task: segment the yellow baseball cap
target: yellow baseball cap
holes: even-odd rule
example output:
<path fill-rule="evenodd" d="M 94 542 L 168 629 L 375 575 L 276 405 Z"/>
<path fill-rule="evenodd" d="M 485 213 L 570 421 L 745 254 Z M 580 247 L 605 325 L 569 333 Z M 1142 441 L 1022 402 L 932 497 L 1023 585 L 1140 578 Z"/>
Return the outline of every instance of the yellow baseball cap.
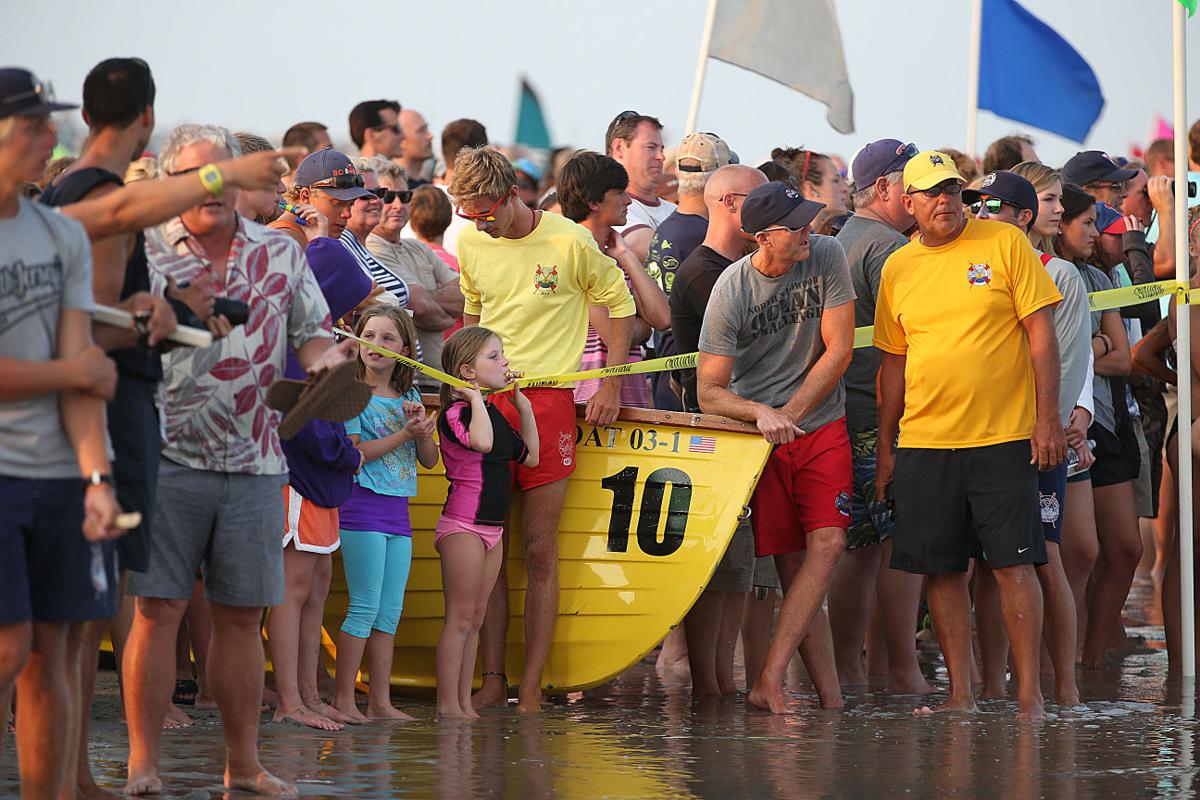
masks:
<path fill-rule="evenodd" d="M 948 179 L 952 179 L 965 184 L 965 180 L 959 173 L 953 159 L 947 154 L 937 151 L 924 151 L 911 158 L 904 167 L 903 180 L 906 189 L 926 190 Z"/>

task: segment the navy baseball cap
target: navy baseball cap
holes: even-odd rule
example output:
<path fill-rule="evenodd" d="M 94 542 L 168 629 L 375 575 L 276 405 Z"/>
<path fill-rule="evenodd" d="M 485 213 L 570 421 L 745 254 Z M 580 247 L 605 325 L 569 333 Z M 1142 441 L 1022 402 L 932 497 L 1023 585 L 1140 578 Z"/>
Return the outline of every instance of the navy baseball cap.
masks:
<path fill-rule="evenodd" d="M 869 143 L 859 150 L 852 161 L 850 178 L 855 191 L 861 191 L 873 185 L 880 177 L 896 171 L 902 171 L 909 160 L 920 152 L 915 144 L 902 142 L 895 139 L 883 139 Z"/>
<path fill-rule="evenodd" d="M 56 102 L 50 84 L 39 81 L 30 71 L 20 68 L 0 68 L 0 119 L 15 116 L 32 116 L 45 115 L 57 111 L 76 109 L 79 105 Z"/>
<path fill-rule="evenodd" d="M 780 226 L 797 230 L 811 223 L 825 205 L 815 201 L 805 199 L 799 192 L 780 181 L 772 181 L 757 187 L 750 192 L 742 206 L 741 215 L 742 231 L 753 234 L 768 228 Z"/>
<path fill-rule="evenodd" d="M 1129 180 L 1136 175 L 1137 170 L 1120 168 L 1105 152 L 1091 150 L 1079 152 L 1064 165 L 1060 171 L 1063 181 L 1081 186 L 1101 181 L 1122 182 Z"/>
<path fill-rule="evenodd" d="M 302 188 L 317 188 L 336 199 L 345 201 L 374 196 L 364 188 L 365 183 L 362 175 L 358 173 L 350 159 L 344 154 L 329 147 L 306 156 L 297 167 L 294 176 L 294 186 Z"/>
<path fill-rule="evenodd" d="M 978 189 L 963 189 L 962 194 L 963 202 L 970 205 L 985 197 L 997 198 L 1018 208 L 1030 210 L 1033 214 L 1030 225 L 1036 220 L 1040 205 L 1036 189 L 1031 182 L 1025 178 L 1010 171 L 998 170 L 985 175 Z"/>

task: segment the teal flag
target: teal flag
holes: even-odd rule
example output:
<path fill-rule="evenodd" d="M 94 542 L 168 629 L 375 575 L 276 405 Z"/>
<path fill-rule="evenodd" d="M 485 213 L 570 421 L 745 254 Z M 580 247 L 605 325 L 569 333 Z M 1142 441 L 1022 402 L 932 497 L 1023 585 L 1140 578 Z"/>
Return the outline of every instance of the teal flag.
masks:
<path fill-rule="evenodd" d="M 517 128 L 514 142 L 530 148 L 545 149 L 551 149 L 551 139 L 538 96 L 528 82 L 521 78 Z"/>
<path fill-rule="evenodd" d="M 1198 0 L 1179 0 L 1177 1 L 1188 10 L 1189 17 L 1194 16 L 1197 10 Z"/>

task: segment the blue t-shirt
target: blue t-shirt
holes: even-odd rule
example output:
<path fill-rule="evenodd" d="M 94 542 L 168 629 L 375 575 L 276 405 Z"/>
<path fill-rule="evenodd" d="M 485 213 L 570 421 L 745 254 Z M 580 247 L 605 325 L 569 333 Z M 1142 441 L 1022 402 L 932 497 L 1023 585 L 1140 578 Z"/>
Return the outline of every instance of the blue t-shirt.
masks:
<path fill-rule="evenodd" d="M 410 440 L 379 458 L 364 464 L 355 479 L 356 483 L 378 494 L 400 497 L 416 496 L 417 490 L 417 456 L 416 443 Z M 357 416 L 346 422 L 346 434 L 359 436 L 361 442 L 384 438 L 402 429 L 407 422 L 402 408 L 405 401 L 422 403 L 418 389 L 412 388 L 400 398 L 373 396 L 367 407 Z"/>

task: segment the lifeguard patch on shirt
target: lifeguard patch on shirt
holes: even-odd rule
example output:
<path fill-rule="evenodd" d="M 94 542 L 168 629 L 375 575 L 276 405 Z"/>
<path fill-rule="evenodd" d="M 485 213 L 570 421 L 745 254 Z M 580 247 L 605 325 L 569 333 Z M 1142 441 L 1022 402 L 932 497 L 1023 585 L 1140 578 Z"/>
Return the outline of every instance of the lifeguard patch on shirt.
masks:
<path fill-rule="evenodd" d="M 973 263 L 969 265 L 967 275 L 969 283 L 975 286 L 982 286 L 990 284 L 992 277 L 992 269 L 987 263 L 979 264 Z"/>
<path fill-rule="evenodd" d="M 533 283 L 535 287 L 535 291 L 543 295 L 549 295 L 555 293 L 558 285 L 558 274 L 556 266 L 544 267 L 538 264 L 535 270 Z"/>

